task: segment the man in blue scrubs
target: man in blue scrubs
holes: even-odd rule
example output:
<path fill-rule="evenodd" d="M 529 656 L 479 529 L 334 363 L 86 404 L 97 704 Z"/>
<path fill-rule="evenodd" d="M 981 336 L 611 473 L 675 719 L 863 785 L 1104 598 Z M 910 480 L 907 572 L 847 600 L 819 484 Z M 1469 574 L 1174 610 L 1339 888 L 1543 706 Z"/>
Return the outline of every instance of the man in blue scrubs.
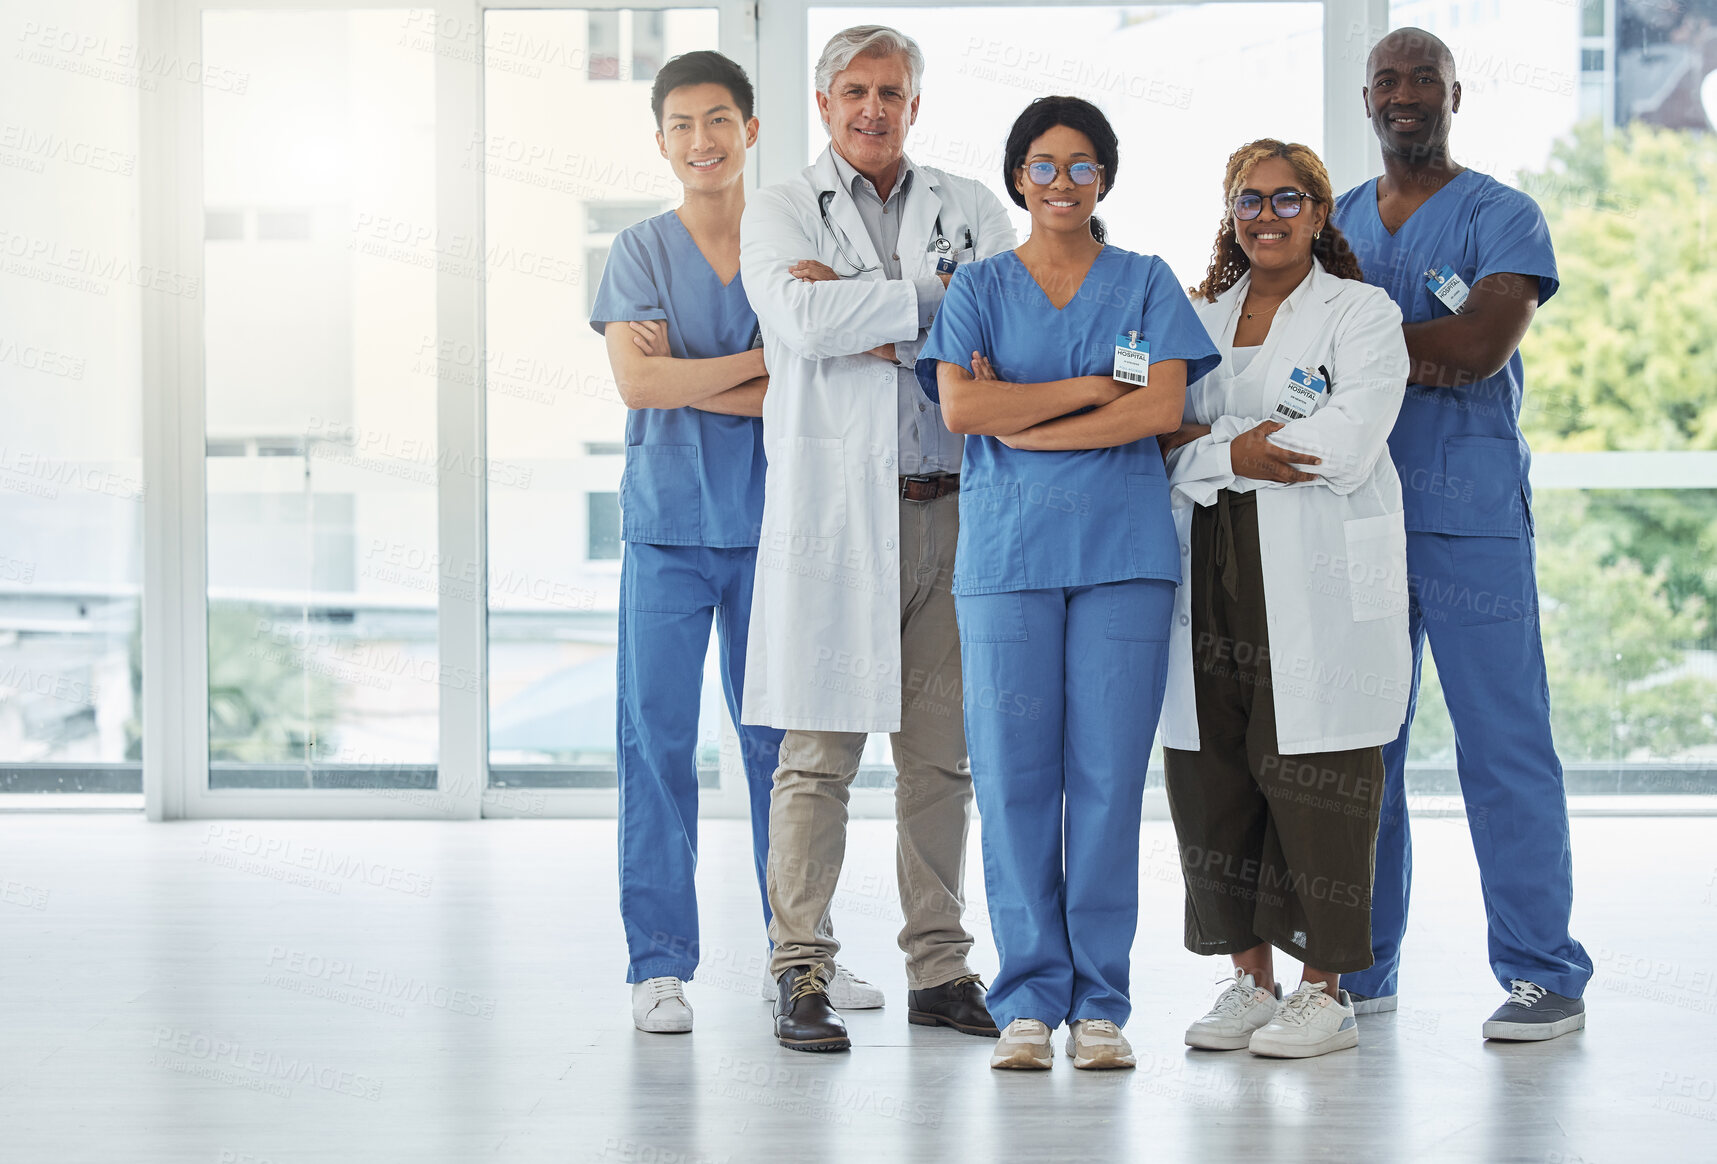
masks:
<path fill-rule="evenodd" d="M 1387 786 L 1377 849 L 1372 928 L 1375 964 L 1344 979 L 1360 1013 L 1393 1009 L 1412 872 L 1403 776 L 1425 642 L 1429 638 L 1456 736 L 1458 771 L 1481 875 L 1493 972 L 1511 996 L 1482 1027 L 1485 1038 L 1542 1041 L 1584 1027 L 1583 991 L 1593 972 L 1589 954 L 1569 933 L 1572 892 L 1570 838 L 1562 770 L 1552 741 L 1546 670 L 1540 634 L 1526 443 L 1518 425 L 1525 381 L 1518 346 L 1538 305 L 1555 293 L 1559 280 L 1544 216 L 1528 196 L 1453 161 L 1446 143 L 1462 94 L 1448 46 L 1427 32 L 1406 27 L 1386 35 L 1369 54 L 1364 102 L 1382 149 L 1385 174 L 1341 195 L 1334 214 L 1370 282 L 1387 290 L 1401 310 L 1412 372 L 1390 447 L 1404 489 L 1415 684 L 1405 727 L 1384 753 Z"/>
<path fill-rule="evenodd" d="M 623 554 L 618 639 L 618 732 L 620 905 L 628 944 L 635 1026 L 649 1032 L 689 1032 L 693 1015 L 682 990 L 699 962 L 699 933 L 694 880 L 697 851 L 698 782 L 695 763 L 701 684 L 713 615 L 719 635 L 724 690 L 733 721 L 738 724 L 764 479 L 761 407 L 767 381 L 757 325 L 739 276 L 739 234 L 746 151 L 757 139 L 752 86 L 739 66 L 714 51 L 698 51 L 674 58 L 657 74 L 652 95 L 659 147 L 685 188 L 683 206 L 623 230 L 612 246 L 592 312 L 591 326 L 604 335 L 620 394 L 629 407 L 621 497 Z M 764 883 L 770 786 L 782 733 L 769 727 L 738 727 L 750 798 L 755 866 L 766 926 L 769 915 Z"/>

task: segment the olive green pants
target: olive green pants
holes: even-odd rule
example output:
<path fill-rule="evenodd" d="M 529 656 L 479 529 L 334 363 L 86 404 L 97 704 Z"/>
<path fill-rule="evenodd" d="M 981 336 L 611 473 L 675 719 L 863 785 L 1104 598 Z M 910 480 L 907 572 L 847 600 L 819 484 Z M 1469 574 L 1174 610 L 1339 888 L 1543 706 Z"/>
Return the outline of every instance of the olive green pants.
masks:
<path fill-rule="evenodd" d="M 1370 923 L 1375 844 L 1385 776 L 1379 747 L 1283 756 L 1278 750 L 1255 494 L 1222 491 L 1214 505 L 1193 511 L 1189 572 L 1194 691 L 1201 747 L 1199 752 L 1165 749 L 1166 785 L 1186 886 L 1185 945 L 1196 954 L 1235 954 L 1266 942 L 1319 970 L 1342 974 L 1371 966 Z"/>

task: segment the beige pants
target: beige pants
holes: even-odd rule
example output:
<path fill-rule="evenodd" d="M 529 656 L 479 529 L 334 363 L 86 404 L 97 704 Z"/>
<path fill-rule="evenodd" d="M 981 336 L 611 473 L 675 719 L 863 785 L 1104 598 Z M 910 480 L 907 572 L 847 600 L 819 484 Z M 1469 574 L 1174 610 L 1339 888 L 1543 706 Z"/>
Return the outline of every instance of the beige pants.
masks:
<path fill-rule="evenodd" d="M 958 528 L 958 497 L 953 493 L 931 502 L 900 502 L 902 676 L 902 727 L 891 736 L 898 777 L 896 787 L 898 889 L 906 923 L 899 936 L 911 990 L 938 986 L 968 972 L 966 958 L 973 940 L 962 924 L 964 863 L 973 794 L 962 719 L 959 641 L 950 586 Z M 788 730 L 783 740 L 771 798 L 767 884 L 771 911 L 772 975 L 777 978 L 791 967 L 833 963 L 838 946 L 828 916 L 844 860 L 849 793 L 867 737 L 866 733 Z"/>

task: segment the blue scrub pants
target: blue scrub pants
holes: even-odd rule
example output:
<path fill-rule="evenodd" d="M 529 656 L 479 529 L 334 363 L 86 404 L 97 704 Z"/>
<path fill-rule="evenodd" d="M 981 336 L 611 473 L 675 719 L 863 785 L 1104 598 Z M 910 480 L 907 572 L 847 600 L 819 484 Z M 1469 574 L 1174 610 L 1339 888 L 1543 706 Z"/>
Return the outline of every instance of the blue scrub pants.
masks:
<path fill-rule="evenodd" d="M 1129 1020 L 1129 955 L 1136 929 L 1141 803 L 1151 748 L 1164 696 L 1175 584 L 1159 580 L 1131 580 L 1092 586 L 957 597 L 967 739 L 979 812 L 988 906 L 1001 967 L 988 993 L 989 1010 L 1001 1028 L 1017 1018 L 1036 1018 L 1052 1028 L 1075 1019 Z"/>
<path fill-rule="evenodd" d="M 695 759 L 701 690 L 713 614 L 718 632 L 723 689 L 733 721 L 739 725 L 756 549 L 669 546 L 627 542 L 622 560 L 618 648 L 618 731 L 620 905 L 629 952 L 628 983 L 664 976 L 690 980 L 699 961 L 699 930 L 694 877 L 697 858 L 698 783 Z M 782 731 L 741 724 L 738 731 L 749 792 L 755 869 L 766 928 L 769 918 L 765 881 L 770 792 Z"/>
<path fill-rule="evenodd" d="M 1413 686 L 1405 723 L 1397 739 L 1383 748 L 1386 785 L 1377 843 L 1371 928 L 1375 961 L 1372 968 L 1343 976 L 1343 987 L 1370 996 L 1394 994 L 1409 905 L 1412 859 L 1403 775 L 1425 644 L 1429 638 L 1456 739 L 1457 770 L 1479 869 L 1488 923 L 1490 964 L 1500 985 L 1524 978 L 1560 995 L 1580 997 L 1593 972 L 1591 958 L 1569 932 L 1572 897 L 1571 847 L 1563 774 L 1551 735 L 1547 676 L 1539 626 L 1534 544 L 1531 536 L 1493 537 L 1408 533 Z"/>

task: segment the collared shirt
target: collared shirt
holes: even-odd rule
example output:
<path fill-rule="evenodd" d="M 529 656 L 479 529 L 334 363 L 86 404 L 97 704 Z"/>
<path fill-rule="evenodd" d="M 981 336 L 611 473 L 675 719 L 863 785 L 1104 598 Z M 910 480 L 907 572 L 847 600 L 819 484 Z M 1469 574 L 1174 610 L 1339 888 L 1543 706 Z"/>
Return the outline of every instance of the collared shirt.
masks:
<path fill-rule="evenodd" d="M 924 395 L 913 367 L 902 367 L 897 370 L 898 465 L 902 475 L 960 471 L 963 439 L 947 430 L 939 407 Z M 836 151 L 831 151 L 837 173 L 851 194 L 887 278 L 900 279 L 903 273 L 899 252 L 900 218 L 917 169 L 903 155 L 900 172 L 886 202 L 873 185 Z M 911 280 L 917 290 L 918 322 L 921 334 L 928 328 L 945 292 L 940 277 L 928 276 Z"/>

